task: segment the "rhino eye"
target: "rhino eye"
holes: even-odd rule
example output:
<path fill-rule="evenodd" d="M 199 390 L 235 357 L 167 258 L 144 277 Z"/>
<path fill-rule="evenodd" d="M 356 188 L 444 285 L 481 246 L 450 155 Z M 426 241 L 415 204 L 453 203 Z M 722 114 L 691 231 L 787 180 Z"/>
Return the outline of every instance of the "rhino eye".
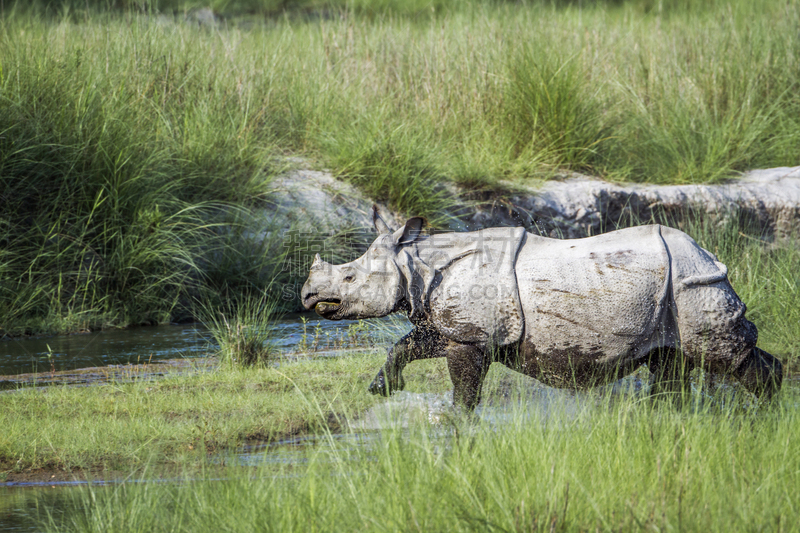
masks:
<path fill-rule="evenodd" d="M 344 277 L 343 281 L 346 282 L 350 282 L 354 281 L 355 277 L 355 276 L 351 274 Z"/>

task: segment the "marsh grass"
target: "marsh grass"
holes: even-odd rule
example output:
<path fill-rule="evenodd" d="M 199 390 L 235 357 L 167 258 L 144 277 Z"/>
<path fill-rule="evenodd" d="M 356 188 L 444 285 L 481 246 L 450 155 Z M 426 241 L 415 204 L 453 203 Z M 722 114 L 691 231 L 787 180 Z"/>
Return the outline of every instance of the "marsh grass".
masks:
<path fill-rule="evenodd" d="M 265 292 L 260 295 L 247 295 L 236 301 L 228 302 L 223 306 L 202 305 L 198 314 L 210 336 L 210 340 L 217 346 L 217 355 L 223 365 L 244 366 L 263 365 L 270 364 L 278 352 L 271 343 L 275 335 L 274 321 L 278 316 L 278 300 L 269 298 Z"/>
<path fill-rule="evenodd" d="M 167 468 L 183 465 L 193 469 L 202 463 L 206 453 L 233 450 L 249 441 L 267 442 L 291 436 L 317 433 L 355 419 L 380 400 L 367 392 L 367 387 L 386 355 L 373 353 L 331 358 L 310 358 L 278 366 L 256 365 L 245 368 L 239 365 L 220 365 L 211 371 L 206 365 L 189 374 L 167 374 L 154 379 L 145 368 L 132 372 L 129 380 L 87 387 L 73 386 L 27 387 L 0 393 L 0 470 L 5 476 L 45 469 L 68 479 L 70 472 L 101 475 L 106 471 L 126 471 L 140 468 L 150 463 Z M 408 369 L 406 375 L 409 390 L 442 392 L 450 387 L 443 361 L 425 362 Z"/>
<path fill-rule="evenodd" d="M 516 404 L 503 422 L 453 419 L 441 426 L 414 425 L 404 430 L 386 430 L 356 443 L 324 437 L 295 463 L 281 466 L 267 460 L 259 468 L 227 468 L 222 479 L 208 480 L 192 478 L 180 483 L 125 484 L 109 489 L 88 486 L 72 494 L 74 511 L 63 520 L 50 516 L 49 530 L 78 531 L 136 530 L 339 531 L 459 531 L 490 530 L 506 531 L 613 530 L 748 530 L 763 527 L 792 529 L 798 515 L 798 438 L 797 390 L 790 390 L 774 408 L 736 414 L 709 406 L 679 411 L 632 397 L 554 401 L 541 410 L 524 403 Z"/>
<path fill-rule="evenodd" d="M 600 162 L 604 143 L 609 142 L 609 127 L 603 124 L 602 107 L 597 95 L 599 88 L 593 88 L 585 83 L 577 54 L 568 58 L 556 49 L 537 43 L 536 45 L 522 44 L 510 56 L 507 72 L 508 79 L 504 103 L 503 116 L 507 121 L 504 130 L 508 132 L 513 158 L 557 168 L 589 172 L 596 171 Z"/>
<path fill-rule="evenodd" d="M 276 271 L 278 253 L 245 255 L 217 229 L 220 211 L 269 208 L 272 177 L 285 169 L 286 155 L 297 156 L 359 186 L 371 197 L 405 213 L 437 219 L 453 201 L 450 183 L 490 190 L 500 180 L 523 183 L 576 170 L 612 179 L 662 183 L 718 181 L 750 168 L 798 164 L 800 145 L 798 72 L 800 13 L 797 3 L 774 0 L 694 3 L 682 2 L 438 2 L 399 0 L 375 3 L 357 2 L 225 2 L 212 5 L 216 10 L 263 15 L 257 23 L 232 16 L 213 29 L 185 23 L 182 14 L 195 5 L 183 2 L 68 2 L 40 8 L 9 2 L 0 16 L 0 324 L 3 334 L 69 331 L 106 326 L 162 322 L 188 314 L 186 305 L 207 282 L 221 290 L 246 287 L 248 273 L 258 272 L 260 284 L 297 282 Z M 225 261 L 210 261 L 208 250 L 223 245 Z"/>

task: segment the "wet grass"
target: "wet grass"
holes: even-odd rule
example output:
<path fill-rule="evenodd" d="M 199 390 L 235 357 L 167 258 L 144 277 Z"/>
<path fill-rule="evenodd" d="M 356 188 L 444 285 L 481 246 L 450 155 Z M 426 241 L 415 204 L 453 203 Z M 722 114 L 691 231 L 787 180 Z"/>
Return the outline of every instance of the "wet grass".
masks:
<path fill-rule="evenodd" d="M 189 315 L 192 298 L 207 288 L 236 292 L 261 289 L 280 276 L 280 229 L 265 243 L 253 236 L 264 232 L 220 230 L 234 219 L 242 222 L 269 210 L 272 177 L 286 168 L 286 156 L 297 156 L 356 184 L 371 197 L 412 215 L 438 216 L 453 198 L 448 184 L 491 190 L 499 180 L 525 182 L 576 170 L 612 179 L 662 183 L 718 181 L 748 168 L 798 164 L 800 153 L 798 73 L 800 10 L 797 3 L 774 0 L 690 3 L 679 1 L 589 2 L 532 1 L 519 3 L 418 1 L 354 2 L 210 2 L 211 7 L 228 16 L 213 28 L 183 22 L 193 2 L 146 2 L 4 3 L 0 21 L 0 332 L 16 334 L 66 331 L 173 320 Z"/>
<path fill-rule="evenodd" d="M 124 484 L 111 489 L 86 487 L 72 494 L 71 511 L 65 517 L 55 515 L 49 520 L 49 531 L 145 530 L 150 531 L 484 531 L 602 531 L 655 530 L 695 531 L 794 530 L 800 513 L 800 498 L 796 490 L 800 468 L 800 416 L 797 410 L 797 390 L 786 391 L 774 407 L 739 413 L 708 403 L 695 409 L 680 410 L 632 397 L 588 397 L 578 401 L 555 402 L 543 410 L 518 402 L 506 422 L 452 420 L 438 427 L 412 427 L 410 431 L 387 430 L 357 446 L 331 440 L 287 465 L 268 463 L 256 468 L 228 468 L 222 480 L 191 479 L 181 483 Z M 48 523 L 44 511 L 39 518 Z"/>
<path fill-rule="evenodd" d="M 224 365 L 212 371 L 140 381 L 111 383 L 92 386 L 70 386 L 28 387 L 0 394 L 0 472 L 3 477 L 24 476 L 43 470 L 69 480 L 72 470 L 80 477 L 86 472 L 126 471 L 152 463 L 163 467 L 202 464 L 207 452 L 235 449 L 247 441 L 269 441 L 292 435 L 314 433 L 343 424 L 347 417 L 355 419 L 378 400 L 365 390 L 384 359 L 383 353 L 319 359 L 243 369 L 234 365 Z M 449 384 L 443 365 L 422 364 L 408 371 L 410 389 L 430 387 L 434 390 L 446 390 Z"/>

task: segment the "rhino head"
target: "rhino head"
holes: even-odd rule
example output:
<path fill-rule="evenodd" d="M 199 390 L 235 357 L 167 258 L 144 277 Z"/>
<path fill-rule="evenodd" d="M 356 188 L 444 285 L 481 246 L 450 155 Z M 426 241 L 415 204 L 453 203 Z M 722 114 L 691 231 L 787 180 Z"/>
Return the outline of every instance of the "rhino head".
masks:
<path fill-rule="evenodd" d="M 403 228 L 393 232 L 378 214 L 377 209 L 373 207 L 373 224 L 379 235 L 363 256 L 353 261 L 340 265 L 333 265 L 324 261 L 317 254 L 310 268 L 309 276 L 301 291 L 302 303 L 306 309 L 314 309 L 322 317 L 333 320 L 371 318 L 381 317 L 404 308 L 407 301 L 408 283 L 407 269 L 398 264 L 398 257 L 406 247 L 422 238 L 426 220 L 419 217 L 409 219 Z"/>

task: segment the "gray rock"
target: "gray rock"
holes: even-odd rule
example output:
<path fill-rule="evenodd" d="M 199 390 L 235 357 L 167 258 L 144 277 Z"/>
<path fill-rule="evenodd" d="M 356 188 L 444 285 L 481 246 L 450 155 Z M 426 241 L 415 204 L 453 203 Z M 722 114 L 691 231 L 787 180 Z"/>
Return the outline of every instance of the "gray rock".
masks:
<path fill-rule="evenodd" d="M 537 190 L 529 189 L 514 193 L 501 208 L 491 205 L 478 206 L 473 214 L 467 218 L 470 229 L 500 225 L 523 225 L 537 228 L 539 233 L 552 236 L 581 237 L 641 223 L 661 221 L 665 218 L 680 218 L 690 214 L 698 214 L 721 220 L 733 214 L 741 216 L 759 225 L 766 233 L 782 236 L 800 233 L 800 167 L 771 169 L 750 171 L 738 179 L 715 185 L 672 185 L 666 186 L 633 184 L 619 185 L 583 176 L 576 177 L 561 181 L 549 181 Z"/>
<path fill-rule="evenodd" d="M 185 17 L 185 21 L 189 24 L 205 28 L 216 28 L 219 23 L 219 18 L 216 16 L 211 8 L 199 8 L 188 11 Z"/>
<path fill-rule="evenodd" d="M 371 208 L 375 203 L 349 183 L 335 178 L 330 172 L 310 170 L 294 170 L 274 180 L 275 191 L 272 196 L 273 205 L 270 211 L 282 218 L 295 230 L 314 234 L 353 230 L 372 229 Z M 393 213 L 386 206 L 378 204 L 381 215 L 399 226 L 405 222 L 398 213 Z"/>
<path fill-rule="evenodd" d="M 514 192 L 504 195 L 501 202 L 494 198 L 479 201 L 459 200 L 451 213 L 453 220 L 450 230 L 475 230 L 496 226 L 523 226 L 543 235 L 575 238 L 602 233 L 622 227 L 698 215 L 708 216 L 715 220 L 723 220 L 732 215 L 740 216 L 760 226 L 765 233 L 780 237 L 800 234 L 800 166 L 749 171 L 739 178 L 715 185 L 668 185 L 616 184 L 585 176 L 577 175 L 564 180 L 545 182 L 540 188 L 515 186 Z M 302 231 L 327 233 L 343 230 L 372 231 L 370 209 L 374 202 L 350 184 L 335 178 L 327 171 L 295 170 L 277 179 L 274 200 L 276 213 Z M 403 225 L 407 214 L 396 213 L 379 204 L 380 215 L 396 228 Z M 462 192 L 453 186 L 448 186 L 455 197 Z"/>

